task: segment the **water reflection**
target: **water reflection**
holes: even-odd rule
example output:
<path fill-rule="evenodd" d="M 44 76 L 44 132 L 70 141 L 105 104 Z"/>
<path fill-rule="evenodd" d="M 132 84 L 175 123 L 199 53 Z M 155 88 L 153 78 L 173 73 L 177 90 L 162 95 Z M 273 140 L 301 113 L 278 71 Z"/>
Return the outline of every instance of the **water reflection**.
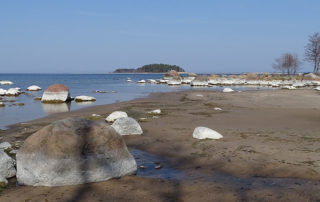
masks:
<path fill-rule="evenodd" d="M 90 105 L 96 103 L 93 101 L 84 101 L 80 102 L 76 102 L 77 105 Z"/>
<path fill-rule="evenodd" d="M 45 113 L 49 115 L 50 114 L 65 112 L 69 112 L 70 110 L 71 103 L 70 102 L 66 103 L 52 104 L 42 103 L 43 111 L 44 109 Z"/>

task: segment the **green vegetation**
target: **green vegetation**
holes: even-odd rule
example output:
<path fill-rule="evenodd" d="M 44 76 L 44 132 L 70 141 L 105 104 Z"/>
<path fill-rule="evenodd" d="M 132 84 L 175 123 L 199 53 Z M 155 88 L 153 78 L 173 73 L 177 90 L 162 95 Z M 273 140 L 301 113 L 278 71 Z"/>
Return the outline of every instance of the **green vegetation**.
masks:
<path fill-rule="evenodd" d="M 182 68 L 176 65 L 160 64 L 148 64 L 150 65 L 145 65 L 136 69 L 118 69 L 113 72 L 116 73 L 163 73 L 167 72 L 171 70 L 174 70 L 178 72 L 184 72 L 186 71 Z"/>

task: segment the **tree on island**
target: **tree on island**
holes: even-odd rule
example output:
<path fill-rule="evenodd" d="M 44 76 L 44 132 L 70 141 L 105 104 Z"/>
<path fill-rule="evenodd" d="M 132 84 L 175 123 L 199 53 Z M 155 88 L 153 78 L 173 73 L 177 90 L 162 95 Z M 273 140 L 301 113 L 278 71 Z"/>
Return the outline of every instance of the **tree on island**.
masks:
<path fill-rule="evenodd" d="M 305 47 L 305 60 L 309 62 L 313 63 L 314 67 L 314 68 L 313 72 L 316 73 L 319 71 L 320 57 L 320 34 L 317 32 L 310 36 L 309 37 L 308 43 Z"/>
<path fill-rule="evenodd" d="M 170 70 L 174 70 L 178 72 L 184 72 L 186 71 L 182 68 L 176 65 L 160 64 L 147 64 L 149 65 L 145 65 L 136 69 L 117 69 L 113 72 L 116 73 L 164 73 L 170 71 Z"/>
<path fill-rule="evenodd" d="M 275 61 L 272 66 L 273 66 L 274 69 L 277 70 L 281 71 L 283 74 L 287 73 L 288 75 L 291 74 L 296 74 L 299 69 L 301 63 L 298 58 L 297 54 L 289 53 L 285 53 L 280 57 L 275 59 Z"/>

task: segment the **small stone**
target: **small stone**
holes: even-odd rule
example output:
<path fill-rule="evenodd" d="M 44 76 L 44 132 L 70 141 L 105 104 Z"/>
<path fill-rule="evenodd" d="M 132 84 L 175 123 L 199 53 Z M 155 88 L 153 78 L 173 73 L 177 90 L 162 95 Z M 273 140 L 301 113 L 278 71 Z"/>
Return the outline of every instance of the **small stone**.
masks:
<path fill-rule="evenodd" d="M 150 111 L 149 110 L 148 114 L 154 114 L 152 115 L 161 114 L 161 109 L 158 109 Z"/>
<path fill-rule="evenodd" d="M 153 168 L 157 169 L 161 169 L 162 167 L 162 165 L 160 164 L 157 165 Z"/>
<path fill-rule="evenodd" d="M 234 90 L 230 88 L 225 88 L 224 87 L 223 92 L 226 93 L 234 92 Z"/>

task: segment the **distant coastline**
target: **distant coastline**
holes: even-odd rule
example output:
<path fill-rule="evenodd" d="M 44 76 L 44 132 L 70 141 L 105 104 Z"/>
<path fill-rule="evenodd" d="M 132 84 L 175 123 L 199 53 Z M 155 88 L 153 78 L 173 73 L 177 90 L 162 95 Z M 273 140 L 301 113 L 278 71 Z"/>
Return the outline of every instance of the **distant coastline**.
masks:
<path fill-rule="evenodd" d="M 184 69 L 176 65 L 160 64 L 149 64 L 138 68 L 121 68 L 117 69 L 112 73 L 133 73 L 137 74 L 146 73 L 165 73 L 171 70 L 174 70 L 178 72 L 183 72 L 184 74 L 185 70 Z"/>

